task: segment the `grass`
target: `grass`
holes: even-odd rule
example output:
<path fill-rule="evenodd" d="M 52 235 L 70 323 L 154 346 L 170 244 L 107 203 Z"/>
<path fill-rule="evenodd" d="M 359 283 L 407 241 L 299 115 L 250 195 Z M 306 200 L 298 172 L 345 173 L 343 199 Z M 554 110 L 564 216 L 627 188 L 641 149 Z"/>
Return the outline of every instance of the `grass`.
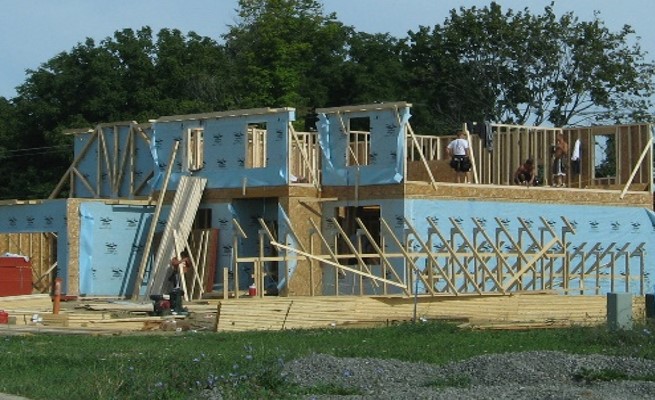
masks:
<path fill-rule="evenodd" d="M 0 336 L 0 392 L 22 395 L 34 399 L 191 399 L 202 389 L 220 387 L 225 399 L 254 398 L 293 398 L 303 393 L 302 389 L 290 386 L 280 376 L 279 372 L 284 362 L 313 353 L 323 353 L 341 357 L 376 357 L 441 364 L 482 354 L 536 350 L 555 350 L 575 353 L 637 356 L 655 359 L 655 344 L 651 335 L 652 327 L 644 326 L 628 331 L 610 332 L 603 328 L 581 328 L 516 331 L 493 331 L 462 330 L 450 324 L 429 322 L 372 329 L 343 329 L 234 333 L 191 333 L 139 336 L 83 336 L 61 335 Z M 313 393 L 336 394 L 356 394 L 349 389 L 327 386 L 312 389 Z M 586 381 L 612 378 L 612 371 L 583 373 L 579 378 Z M 452 382 L 434 382 L 436 386 L 465 386 L 466 382 L 456 380 Z"/>

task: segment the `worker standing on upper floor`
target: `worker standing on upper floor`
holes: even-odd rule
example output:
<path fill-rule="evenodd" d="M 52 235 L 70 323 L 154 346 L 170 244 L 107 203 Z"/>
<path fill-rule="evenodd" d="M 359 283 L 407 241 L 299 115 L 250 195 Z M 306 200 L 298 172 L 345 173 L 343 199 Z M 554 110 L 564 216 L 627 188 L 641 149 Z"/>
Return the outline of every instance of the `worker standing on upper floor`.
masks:
<path fill-rule="evenodd" d="M 448 144 L 446 150 L 451 159 L 450 165 L 455 171 L 457 175 L 457 182 L 461 183 L 463 179 L 465 183 L 471 183 L 470 176 L 471 165 L 470 154 L 470 146 L 464 131 L 459 131 L 456 138 Z"/>

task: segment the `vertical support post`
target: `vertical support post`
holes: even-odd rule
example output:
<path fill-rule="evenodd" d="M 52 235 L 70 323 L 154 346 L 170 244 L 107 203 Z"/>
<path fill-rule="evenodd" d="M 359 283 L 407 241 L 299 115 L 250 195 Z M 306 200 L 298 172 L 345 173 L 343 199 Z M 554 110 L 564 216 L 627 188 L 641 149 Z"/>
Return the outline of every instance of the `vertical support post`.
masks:
<path fill-rule="evenodd" d="M 630 293 L 630 264 L 629 260 L 630 254 L 626 250 L 625 257 L 625 291 L 626 293 Z"/>
<path fill-rule="evenodd" d="M 359 292 L 360 296 L 364 296 L 364 280 L 363 275 L 359 274 Z M 358 234 L 356 235 L 357 241 L 357 251 L 361 258 L 362 251 L 361 240 L 361 236 L 362 235 Z M 362 264 L 359 264 L 359 268 L 360 272 L 364 272 Z"/>
<path fill-rule="evenodd" d="M 310 277 L 309 275 L 310 287 L 310 295 L 311 297 L 315 296 L 314 281 L 314 265 L 315 261 L 313 258 L 308 261 L 309 263 L 309 271 Z M 315 254 L 314 250 L 313 235 L 313 229 L 312 229 L 309 235 L 309 250 L 310 254 Z"/>
<path fill-rule="evenodd" d="M 229 291 L 229 268 L 223 268 L 223 299 L 228 299 Z M 219 302 L 219 306 L 220 308 L 220 304 Z"/>
<path fill-rule="evenodd" d="M 53 309 L 53 314 L 59 314 L 60 310 L 61 290 L 62 282 L 62 278 L 58 276 L 55 280 L 54 290 Z"/>
<path fill-rule="evenodd" d="M 289 296 L 290 287 L 289 282 L 290 277 L 289 264 L 289 251 L 286 249 L 284 249 L 283 263 L 284 267 L 285 284 L 284 293 L 285 296 Z M 286 246 L 290 246 L 289 234 L 284 234 L 284 243 Z"/>
<path fill-rule="evenodd" d="M 233 272 L 234 286 L 233 284 L 234 290 L 235 298 L 240 298 L 239 275 L 239 266 L 237 260 L 238 239 L 236 233 L 233 237 L 233 246 L 232 250 L 233 254 Z"/>
<path fill-rule="evenodd" d="M 254 264 L 255 268 L 254 275 L 254 282 L 257 287 L 258 285 L 258 293 L 260 298 L 263 298 L 264 294 L 264 286 L 265 264 L 263 260 L 264 256 L 264 232 L 261 228 L 258 232 L 259 250 L 259 257 L 258 261 Z"/>
<path fill-rule="evenodd" d="M 338 267 L 334 266 L 335 274 L 335 296 L 339 296 L 340 292 L 339 281 L 341 272 Z M 337 235 L 334 235 L 334 246 L 335 252 L 338 252 L 338 246 Z"/>
<path fill-rule="evenodd" d="M 610 273 L 610 281 L 611 279 L 610 286 L 610 290 L 611 292 L 615 292 L 615 253 L 611 253 L 610 256 L 611 256 Z"/>

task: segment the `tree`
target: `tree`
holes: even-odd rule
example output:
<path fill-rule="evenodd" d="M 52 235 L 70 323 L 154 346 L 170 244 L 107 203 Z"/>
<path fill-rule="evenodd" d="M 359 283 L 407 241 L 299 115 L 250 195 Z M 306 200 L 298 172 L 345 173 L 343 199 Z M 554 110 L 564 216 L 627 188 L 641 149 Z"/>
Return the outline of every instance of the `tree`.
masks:
<path fill-rule="evenodd" d="M 388 34 L 371 34 L 351 31 L 347 44 L 347 58 L 339 73 L 340 77 L 339 82 L 343 85 L 339 90 L 338 104 L 363 104 L 388 101 L 408 100 L 409 92 L 406 85 L 407 77 L 401 58 L 405 48 L 404 42 L 393 37 Z"/>
<path fill-rule="evenodd" d="M 36 166 L 30 157 L 22 157 L 13 164 L 13 174 L 0 176 L 1 187 L 13 186 L 8 180 L 30 183 L 16 185 L 13 193 L 22 198 L 46 197 L 72 160 L 71 137 L 60 134 L 66 129 L 91 127 L 98 123 L 130 120 L 141 121 L 164 115 L 214 111 L 219 107 L 232 104 L 234 95 L 219 90 L 229 72 L 225 72 L 224 49 L 211 39 L 201 37 L 191 32 L 187 40 L 179 31 L 161 30 L 159 39 L 155 40 L 149 26 L 136 31 L 129 29 L 117 31 L 112 38 L 107 38 L 98 45 L 91 38 L 77 45 L 69 52 L 63 52 L 44 63 L 36 70 L 28 71 L 28 78 L 17 90 L 18 94 L 13 104 L 17 122 L 11 143 L 15 149 L 49 148 L 53 150 L 40 155 L 41 165 L 49 165 L 46 170 Z"/>
<path fill-rule="evenodd" d="M 429 99 L 430 113 L 438 116 L 443 126 L 455 121 L 486 118 L 495 122 L 539 125 L 547 122 L 556 126 L 585 123 L 634 120 L 641 120 L 647 115 L 653 88 L 654 63 L 645 61 L 645 55 L 637 44 L 631 45 L 633 30 L 628 26 L 615 33 L 608 30 L 597 14 L 592 22 L 582 22 L 570 12 L 557 19 L 552 5 L 545 7 L 543 14 L 533 14 L 526 8 L 518 13 L 510 9 L 505 12 L 493 1 L 489 7 L 453 10 L 442 26 L 436 25 L 432 31 L 422 26 L 417 32 L 409 32 L 410 46 L 405 62 L 413 73 L 413 87 L 417 96 Z M 424 72 L 433 76 L 423 77 Z"/>
<path fill-rule="evenodd" d="M 235 72 L 223 46 L 211 38 L 203 37 L 191 31 L 186 37 L 178 30 L 163 29 L 159 33 L 156 45 L 156 64 L 153 76 L 156 80 L 156 86 L 161 100 L 157 108 L 158 115 L 180 114 L 230 109 L 236 107 L 238 95 L 235 85 L 238 76 Z"/>
<path fill-rule="evenodd" d="M 345 57 L 345 47 L 348 31 L 333 14 L 325 15 L 321 3 L 315 0 L 239 0 L 239 22 L 224 36 L 226 48 L 235 70 L 239 75 L 237 103 L 246 108 L 267 106 L 274 107 L 292 106 L 301 109 L 301 116 L 313 107 L 325 105 L 334 99 L 331 89 L 333 81 L 340 82 L 339 69 Z"/>

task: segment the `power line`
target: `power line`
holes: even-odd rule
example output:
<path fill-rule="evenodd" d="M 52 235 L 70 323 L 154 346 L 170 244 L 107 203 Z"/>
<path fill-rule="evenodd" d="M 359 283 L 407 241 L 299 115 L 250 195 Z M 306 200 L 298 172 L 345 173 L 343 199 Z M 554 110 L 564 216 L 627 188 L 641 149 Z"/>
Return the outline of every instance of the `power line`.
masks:
<path fill-rule="evenodd" d="M 0 152 L 0 160 L 13 159 L 24 157 L 31 157 L 39 155 L 44 155 L 61 153 L 60 149 L 66 148 L 70 148 L 70 146 L 59 145 L 61 146 L 52 146 L 40 147 L 21 149 L 5 150 L 4 152 Z"/>
<path fill-rule="evenodd" d="M 61 145 L 57 146 L 49 146 L 39 147 L 29 148 L 19 149 L 5 150 L 6 153 L 28 152 L 32 150 L 54 149 L 59 148 L 70 148 L 70 146 L 68 145 Z"/>

